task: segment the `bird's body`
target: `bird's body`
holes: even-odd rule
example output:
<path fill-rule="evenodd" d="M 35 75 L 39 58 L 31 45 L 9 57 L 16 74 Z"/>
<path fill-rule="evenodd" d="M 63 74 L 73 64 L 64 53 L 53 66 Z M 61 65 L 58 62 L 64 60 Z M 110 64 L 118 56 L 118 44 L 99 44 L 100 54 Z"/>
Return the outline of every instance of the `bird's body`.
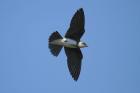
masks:
<path fill-rule="evenodd" d="M 51 42 L 49 43 L 51 44 L 58 45 L 70 48 L 78 48 L 79 47 L 80 48 L 87 47 L 87 45 L 83 45 L 84 42 L 80 42 L 82 41 L 78 42 L 69 38 L 61 38 L 63 39 L 58 39 Z"/>
<path fill-rule="evenodd" d="M 67 62 L 70 73 L 75 81 L 77 81 L 80 74 L 81 68 L 81 64 L 83 56 L 81 51 L 80 48 L 82 48 L 87 47 L 86 43 L 80 41 L 81 38 L 85 31 L 84 27 L 85 21 L 84 12 L 82 8 L 80 8 L 74 15 L 71 21 L 70 26 L 67 32 L 66 33 L 64 38 L 60 35 L 58 31 L 52 33 L 49 38 L 49 48 L 51 52 L 54 56 L 58 56 L 62 48 L 64 47 L 65 52 L 67 57 Z"/>

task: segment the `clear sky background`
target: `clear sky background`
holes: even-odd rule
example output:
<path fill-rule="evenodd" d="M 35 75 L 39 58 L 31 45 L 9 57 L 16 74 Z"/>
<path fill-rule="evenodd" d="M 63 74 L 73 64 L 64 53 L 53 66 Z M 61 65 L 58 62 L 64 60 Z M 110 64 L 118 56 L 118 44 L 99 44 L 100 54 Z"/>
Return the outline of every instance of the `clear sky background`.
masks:
<path fill-rule="evenodd" d="M 0 0 L 0 93 L 140 93 L 140 0 Z M 81 39 L 87 43 L 89 47 L 82 50 L 84 57 L 82 65 L 82 70 L 78 81 L 76 82 L 72 79 L 69 73 L 67 66 L 66 57 L 63 49 L 60 54 L 57 58 L 52 56 L 48 48 L 48 37 L 52 32 L 57 30 L 63 35 L 65 34 L 69 26 L 70 21 L 74 13 L 81 7 L 84 9 L 86 22 L 85 26 L 86 32 Z"/>

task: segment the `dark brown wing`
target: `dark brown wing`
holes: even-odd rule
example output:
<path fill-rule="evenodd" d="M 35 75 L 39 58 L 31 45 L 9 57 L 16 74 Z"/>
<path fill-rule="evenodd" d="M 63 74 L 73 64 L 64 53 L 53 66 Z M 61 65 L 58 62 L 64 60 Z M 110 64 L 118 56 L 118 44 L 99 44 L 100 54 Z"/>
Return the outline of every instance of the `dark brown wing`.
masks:
<path fill-rule="evenodd" d="M 65 52 L 67 57 L 67 62 L 70 73 L 75 81 L 77 81 L 80 74 L 81 66 L 81 64 L 83 56 L 81 51 L 80 48 L 66 48 L 65 46 L 64 50 L 65 48 Z"/>
<path fill-rule="evenodd" d="M 80 39 L 84 33 L 85 32 L 84 27 L 85 21 L 84 12 L 82 8 L 80 8 L 74 15 L 71 21 L 70 26 L 68 30 L 65 35 L 66 38 L 70 38 L 79 42 L 80 40 Z"/>

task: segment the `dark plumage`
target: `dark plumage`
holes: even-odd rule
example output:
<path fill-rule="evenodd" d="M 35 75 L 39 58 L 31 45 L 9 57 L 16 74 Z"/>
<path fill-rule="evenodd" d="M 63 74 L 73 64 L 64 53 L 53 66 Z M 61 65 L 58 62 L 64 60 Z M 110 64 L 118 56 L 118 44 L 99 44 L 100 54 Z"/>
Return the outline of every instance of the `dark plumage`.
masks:
<path fill-rule="evenodd" d="M 80 48 L 65 48 L 64 47 L 67 58 L 67 63 L 70 73 L 75 81 L 77 81 L 80 73 L 81 67 L 81 63 L 83 56 L 81 52 Z"/>
<path fill-rule="evenodd" d="M 49 44 L 49 48 L 51 52 L 54 56 L 58 56 L 63 46 L 57 45 Z M 56 31 L 57 32 L 53 32 L 50 36 L 49 38 L 49 42 L 53 42 L 51 41 L 58 39 L 62 39 L 63 37 Z"/>
<path fill-rule="evenodd" d="M 65 37 L 73 39 L 77 41 L 78 43 L 80 40 L 80 39 L 84 33 L 85 31 L 84 27 L 85 21 L 84 13 L 82 8 L 78 10 L 74 15 L 71 21 L 70 26 L 68 30 L 65 35 Z"/>
<path fill-rule="evenodd" d="M 67 58 L 67 63 L 69 70 L 70 73 L 74 80 L 77 81 L 79 77 L 81 69 L 82 60 L 83 56 L 81 51 L 80 48 L 87 47 L 87 45 L 83 42 L 80 41 L 81 38 L 85 31 L 84 27 L 85 23 L 85 21 L 84 12 L 82 8 L 81 8 L 78 10 L 77 11 L 72 18 L 69 29 L 68 30 L 65 35 L 65 38 L 62 38 L 62 37 L 57 31 L 51 34 L 51 36 L 49 38 L 49 47 L 51 52 L 54 56 L 58 56 L 63 46 L 64 46 L 64 48 Z"/>

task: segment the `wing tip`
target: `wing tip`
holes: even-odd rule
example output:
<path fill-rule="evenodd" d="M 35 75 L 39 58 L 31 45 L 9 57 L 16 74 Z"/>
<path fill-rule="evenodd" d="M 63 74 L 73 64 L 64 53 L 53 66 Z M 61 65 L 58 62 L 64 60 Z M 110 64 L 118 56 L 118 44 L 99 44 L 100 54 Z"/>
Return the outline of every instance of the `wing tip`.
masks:
<path fill-rule="evenodd" d="M 79 10 L 77 10 L 83 12 L 83 8 L 79 8 Z"/>
<path fill-rule="evenodd" d="M 76 83 L 78 81 L 78 77 L 73 77 L 73 79 Z"/>
<path fill-rule="evenodd" d="M 84 14 L 84 12 L 83 8 L 80 8 L 76 11 L 81 13 Z"/>

